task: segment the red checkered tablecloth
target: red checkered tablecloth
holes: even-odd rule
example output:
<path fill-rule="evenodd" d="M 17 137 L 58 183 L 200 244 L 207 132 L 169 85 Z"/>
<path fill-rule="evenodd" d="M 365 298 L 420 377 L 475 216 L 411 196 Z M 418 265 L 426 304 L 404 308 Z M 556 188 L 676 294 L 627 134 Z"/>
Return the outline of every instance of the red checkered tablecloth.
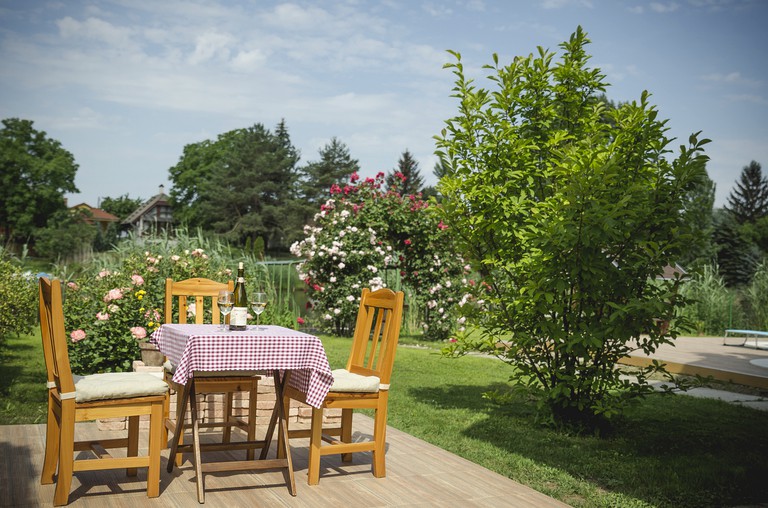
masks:
<path fill-rule="evenodd" d="M 261 325 L 259 331 L 250 325 L 246 331 L 220 331 L 219 325 L 203 324 L 164 324 L 152 334 L 151 340 L 176 367 L 173 381 L 184 385 L 196 370 L 210 372 L 252 370 L 292 370 L 289 385 L 307 394 L 306 400 L 311 406 L 320 407 L 333 383 L 333 378 L 322 343 L 318 337 L 279 326 Z"/>

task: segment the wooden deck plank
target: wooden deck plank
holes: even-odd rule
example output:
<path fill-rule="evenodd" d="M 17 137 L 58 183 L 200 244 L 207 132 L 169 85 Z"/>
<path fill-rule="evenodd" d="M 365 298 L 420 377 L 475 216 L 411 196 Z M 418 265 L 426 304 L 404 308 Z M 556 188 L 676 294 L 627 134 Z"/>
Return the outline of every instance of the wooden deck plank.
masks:
<path fill-rule="evenodd" d="M 561 508 L 567 505 L 507 478 L 390 427 L 388 431 L 387 478 L 374 478 L 371 473 L 371 457 L 369 453 L 356 454 L 353 464 L 343 464 L 338 456 L 323 457 L 320 485 L 307 486 L 307 440 L 291 441 L 298 493 L 296 497 L 291 496 L 284 484 L 283 473 L 278 471 L 226 473 L 210 473 L 205 476 L 206 507 L 299 507 L 316 508 L 346 506 L 451 506 L 482 507 L 501 506 Z M 74 473 L 70 498 L 71 507 L 102 507 L 106 505 L 126 508 L 161 507 L 188 507 L 197 505 L 195 480 L 189 459 L 172 473 L 166 473 L 168 449 L 162 454 L 161 496 L 153 499 L 146 498 L 146 470 L 140 470 L 136 478 L 125 477 L 124 470 Z M 55 486 L 38 484 L 44 441 L 44 425 L 0 426 L 0 482 L 5 486 L 0 495 L 0 506 L 28 507 L 51 506 Z M 362 415 L 354 415 L 354 432 L 362 436 L 372 433 L 372 419 Z M 111 432 L 97 430 L 95 424 L 80 424 L 77 431 L 80 438 L 95 434 L 105 437 Z M 232 452 L 216 452 L 212 457 L 220 460 Z M 239 454 L 229 457 L 240 459 Z"/>

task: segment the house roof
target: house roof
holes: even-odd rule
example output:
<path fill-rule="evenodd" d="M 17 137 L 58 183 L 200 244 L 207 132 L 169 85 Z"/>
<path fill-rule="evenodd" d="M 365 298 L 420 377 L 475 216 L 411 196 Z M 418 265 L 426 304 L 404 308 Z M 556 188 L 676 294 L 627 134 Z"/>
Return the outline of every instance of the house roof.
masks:
<path fill-rule="evenodd" d="M 665 266 L 662 273 L 656 279 L 670 280 L 679 277 L 685 277 L 688 273 L 678 264 L 673 265 L 675 266 L 669 265 Z"/>
<path fill-rule="evenodd" d="M 86 203 L 80 203 L 80 204 L 70 207 L 70 210 L 79 209 L 86 209 L 90 212 L 91 216 L 85 218 L 85 221 L 89 223 L 96 222 L 115 222 L 120 221 L 118 217 L 99 208 L 95 208 L 91 206 Z"/>
<path fill-rule="evenodd" d="M 168 205 L 169 197 L 163 191 L 163 186 L 161 186 L 159 193 L 141 205 L 125 219 L 121 222 L 124 224 L 132 224 L 157 205 Z"/>

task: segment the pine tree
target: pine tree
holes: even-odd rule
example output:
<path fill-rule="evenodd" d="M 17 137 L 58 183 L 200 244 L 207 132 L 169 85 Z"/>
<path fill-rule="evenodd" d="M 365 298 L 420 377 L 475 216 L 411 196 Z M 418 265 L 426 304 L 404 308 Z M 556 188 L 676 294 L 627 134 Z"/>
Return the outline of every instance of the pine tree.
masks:
<path fill-rule="evenodd" d="M 406 149 L 401 156 L 397 168 L 388 174 L 385 181 L 388 190 L 394 190 L 403 195 L 418 194 L 422 189 L 424 184 L 424 180 L 420 173 L 418 166 L 418 162 L 414 159 L 411 153 Z"/>
<path fill-rule="evenodd" d="M 739 224 L 754 223 L 759 219 L 768 215 L 768 178 L 762 176 L 761 165 L 753 160 L 749 165 L 743 168 L 740 178 L 728 198 L 728 204 L 725 208 L 732 214 Z"/>
<path fill-rule="evenodd" d="M 316 162 L 309 162 L 302 170 L 301 195 L 307 203 L 312 204 L 312 213 L 317 212 L 316 208 L 330 197 L 330 189 L 333 184 L 343 184 L 348 177 L 358 170 L 359 164 L 358 160 L 351 157 L 348 147 L 335 137 L 319 151 L 320 160 Z"/>

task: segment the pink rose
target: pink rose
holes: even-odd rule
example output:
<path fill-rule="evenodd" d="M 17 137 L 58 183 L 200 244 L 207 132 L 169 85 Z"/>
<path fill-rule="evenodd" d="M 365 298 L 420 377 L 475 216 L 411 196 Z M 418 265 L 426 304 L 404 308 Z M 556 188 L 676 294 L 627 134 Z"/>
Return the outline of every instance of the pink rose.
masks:
<path fill-rule="evenodd" d="M 146 338 L 147 334 L 146 329 L 142 327 L 132 327 L 131 326 L 130 331 L 134 339 L 142 339 Z"/>
<path fill-rule="evenodd" d="M 107 321 L 109 318 L 109 314 L 105 312 L 98 312 L 96 316 L 99 321 Z"/>
<path fill-rule="evenodd" d="M 303 325 L 305 322 L 305 320 L 301 317 L 297 317 L 297 322 L 299 325 Z"/>
<path fill-rule="evenodd" d="M 105 295 L 104 300 L 106 302 L 110 302 L 110 301 L 122 299 L 123 295 L 122 290 L 120 289 L 112 289 Z"/>
<path fill-rule="evenodd" d="M 142 276 L 137 274 L 135 274 L 131 276 L 132 283 L 137 286 L 140 286 L 144 284 L 144 280 Z"/>
<path fill-rule="evenodd" d="M 86 335 L 85 331 L 81 329 L 77 329 L 70 333 L 70 337 L 72 342 L 75 343 L 85 339 Z"/>
<path fill-rule="evenodd" d="M 75 282 L 68 282 L 67 285 L 68 288 L 76 291 L 77 289 L 78 291 L 79 287 Z"/>

